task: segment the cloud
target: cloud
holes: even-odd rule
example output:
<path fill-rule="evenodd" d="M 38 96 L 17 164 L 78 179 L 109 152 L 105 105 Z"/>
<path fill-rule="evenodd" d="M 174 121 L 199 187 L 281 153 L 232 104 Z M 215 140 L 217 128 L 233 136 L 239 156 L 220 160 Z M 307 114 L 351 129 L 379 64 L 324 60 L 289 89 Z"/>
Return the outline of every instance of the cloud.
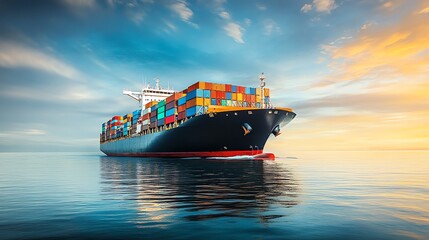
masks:
<path fill-rule="evenodd" d="M 274 20 L 270 19 L 269 19 L 265 21 L 264 26 L 264 34 L 269 36 L 270 35 L 275 32 L 278 33 L 282 32 L 281 31 L 280 27 L 278 26 Z"/>
<path fill-rule="evenodd" d="M 242 34 L 243 28 L 238 24 L 230 22 L 224 28 L 225 32 L 226 30 L 227 35 L 234 39 L 235 42 L 243 44 L 244 43 L 243 36 L 243 32 Z"/>
<path fill-rule="evenodd" d="M 229 13 L 225 11 L 221 11 L 219 14 L 220 17 L 224 19 L 229 20 L 230 18 L 230 14 Z"/>
<path fill-rule="evenodd" d="M 313 0 L 313 3 L 315 7 L 317 12 L 320 12 L 329 13 L 334 9 L 336 8 L 335 1 L 336 0 Z"/>
<path fill-rule="evenodd" d="M 411 11 L 401 22 L 396 22 L 389 26 L 373 26 L 368 30 L 359 32 L 358 36 L 334 48 L 330 48 L 328 52 L 331 58 L 330 66 L 335 73 L 328 77 L 327 81 L 319 83 L 318 86 L 322 86 L 347 81 L 357 81 L 371 79 L 378 81 L 400 78 L 406 78 L 410 79 L 423 78 L 429 73 L 429 33 L 429 25 L 425 24 L 429 21 L 429 14 L 413 14 L 417 11 Z M 326 51 L 326 46 L 321 46 Z"/>
<path fill-rule="evenodd" d="M 187 2 L 183 0 L 181 0 L 171 5 L 170 8 L 173 12 L 177 13 L 183 21 L 188 22 L 189 22 L 193 15 L 193 11 L 189 8 Z"/>
<path fill-rule="evenodd" d="M 0 66 L 8 68 L 21 68 L 19 67 L 30 68 L 40 70 L 51 73 L 71 79 L 74 79 L 79 76 L 79 72 L 71 66 L 54 57 L 40 51 L 23 46 L 12 43 L 4 42 L 0 42 Z"/>
<path fill-rule="evenodd" d="M 312 10 L 312 5 L 310 4 L 304 4 L 302 8 L 301 9 L 302 12 L 306 13 Z"/>
<path fill-rule="evenodd" d="M 312 10 L 313 9 L 318 12 L 325 13 L 329 14 L 332 10 L 336 8 L 338 6 L 335 4 L 335 0 L 313 0 L 312 4 L 304 4 L 302 8 L 301 9 L 302 12 L 306 13 Z"/>

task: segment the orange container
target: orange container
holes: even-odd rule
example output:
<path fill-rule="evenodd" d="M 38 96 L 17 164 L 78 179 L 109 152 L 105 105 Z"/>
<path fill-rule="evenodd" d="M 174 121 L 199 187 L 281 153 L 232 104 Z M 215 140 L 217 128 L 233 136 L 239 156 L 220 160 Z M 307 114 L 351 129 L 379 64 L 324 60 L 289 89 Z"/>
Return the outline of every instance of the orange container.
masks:
<path fill-rule="evenodd" d="M 178 106 L 178 112 L 181 112 L 186 111 L 186 104 L 182 104 L 184 105 Z"/>
<path fill-rule="evenodd" d="M 270 96 L 270 89 L 268 88 L 264 88 L 264 95 L 265 97 Z"/>
<path fill-rule="evenodd" d="M 205 88 L 203 89 L 210 90 L 212 89 L 212 83 L 206 82 L 205 83 Z"/>
<path fill-rule="evenodd" d="M 232 93 L 231 96 L 232 100 L 237 100 L 237 94 L 236 93 Z"/>
<path fill-rule="evenodd" d="M 202 106 L 204 102 L 204 98 L 195 98 L 186 102 L 186 108 L 190 108 L 197 105 Z"/>
<path fill-rule="evenodd" d="M 169 103 L 173 101 L 176 101 L 183 96 L 183 93 L 179 92 L 178 93 L 174 93 L 168 97 L 166 99 L 166 103 Z"/>
<path fill-rule="evenodd" d="M 152 102 L 149 102 L 145 104 L 145 108 L 149 108 L 157 104 L 159 102 L 155 101 L 150 101 Z"/>
<path fill-rule="evenodd" d="M 256 100 L 256 99 L 255 95 L 250 95 L 251 99 L 250 100 L 253 104 Z"/>
<path fill-rule="evenodd" d="M 197 82 L 187 88 L 187 91 L 190 92 L 196 89 L 205 89 L 205 82 Z"/>

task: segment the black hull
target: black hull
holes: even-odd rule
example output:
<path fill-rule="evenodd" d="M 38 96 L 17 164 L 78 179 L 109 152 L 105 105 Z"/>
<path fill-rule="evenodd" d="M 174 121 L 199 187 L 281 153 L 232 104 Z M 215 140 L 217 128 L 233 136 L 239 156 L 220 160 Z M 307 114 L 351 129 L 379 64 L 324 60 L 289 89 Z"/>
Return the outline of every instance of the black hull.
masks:
<path fill-rule="evenodd" d="M 282 109 L 254 109 L 250 110 L 242 110 L 222 112 L 197 116 L 190 119 L 178 127 L 160 132 L 134 137 L 116 140 L 109 142 L 101 143 L 100 150 L 109 156 L 126 156 L 161 157 L 206 157 L 248 155 L 254 155 L 262 153 L 267 140 L 269 136 L 278 125 L 289 122 L 295 117 L 295 113 Z M 242 126 L 246 123 L 251 126 L 252 131 L 245 135 L 245 131 Z"/>

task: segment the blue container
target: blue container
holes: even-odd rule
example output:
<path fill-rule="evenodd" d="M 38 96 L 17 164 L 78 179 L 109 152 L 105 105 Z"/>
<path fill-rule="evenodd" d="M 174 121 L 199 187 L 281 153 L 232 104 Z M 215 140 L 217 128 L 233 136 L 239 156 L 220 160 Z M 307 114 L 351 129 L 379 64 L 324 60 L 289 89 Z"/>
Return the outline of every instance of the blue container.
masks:
<path fill-rule="evenodd" d="M 260 108 L 261 107 L 261 103 L 257 102 L 256 105 L 257 108 Z"/>
<path fill-rule="evenodd" d="M 233 85 L 232 86 L 232 92 L 235 93 L 237 92 L 237 86 Z"/>
<path fill-rule="evenodd" d="M 211 105 L 216 105 L 217 103 L 216 99 L 211 99 Z"/>
<path fill-rule="evenodd" d="M 256 93 L 256 88 L 250 88 L 250 94 L 255 95 Z"/>
<path fill-rule="evenodd" d="M 133 115 L 140 115 L 141 113 L 141 109 L 133 111 Z"/>
<path fill-rule="evenodd" d="M 209 90 L 204 90 L 203 93 L 203 97 L 206 98 L 210 98 L 211 96 L 211 91 Z"/>
<path fill-rule="evenodd" d="M 247 102 L 243 102 L 243 106 L 246 107 L 248 106 Z"/>
<path fill-rule="evenodd" d="M 157 116 L 153 116 L 155 117 L 151 117 L 150 120 L 151 123 L 156 122 L 157 118 Z"/>
<path fill-rule="evenodd" d="M 164 125 L 164 120 L 166 119 L 163 118 L 161 119 L 159 119 L 157 125 L 159 126 Z"/>
<path fill-rule="evenodd" d="M 232 100 L 232 93 L 230 92 L 226 92 L 226 99 L 228 100 Z"/>
<path fill-rule="evenodd" d="M 175 108 L 174 108 L 167 110 L 165 113 L 165 115 L 166 117 L 174 115 L 175 112 Z"/>
<path fill-rule="evenodd" d="M 251 92 L 250 87 L 246 87 L 245 90 L 245 94 L 251 94 Z"/>
<path fill-rule="evenodd" d="M 184 105 L 186 102 L 186 96 L 179 98 L 178 101 L 178 106 Z"/>
<path fill-rule="evenodd" d="M 157 103 L 156 105 L 152 106 L 151 108 L 151 112 L 154 112 L 158 107 Z"/>
<path fill-rule="evenodd" d="M 197 111 L 198 111 L 203 108 L 201 107 L 203 106 L 196 106 L 186 109 L 186 116 L 189 117 L 196 115 Z"/>
<path fill-rule="evenodd" d="M 203 97 L 203 90 L 201 89 L 196 89 L 192 91 L 187 94 L 186 99 L 187 101 L 197 97 Z"/>
<path fill-rule="evenodd" d="M 132 123 L 133 125 L 137 124 L 138 120 L 139 119 L 133 119 Z"/>

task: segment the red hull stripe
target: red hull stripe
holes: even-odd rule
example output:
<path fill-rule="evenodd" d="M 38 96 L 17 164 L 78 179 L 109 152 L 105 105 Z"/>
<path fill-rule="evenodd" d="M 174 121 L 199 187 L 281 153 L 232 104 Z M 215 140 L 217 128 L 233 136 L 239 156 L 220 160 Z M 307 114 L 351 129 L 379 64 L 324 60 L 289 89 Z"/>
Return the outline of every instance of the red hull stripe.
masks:
<path fill-rule="evenodd" d="M 153 152 L 131 153 L 122 153 L 106 154 L 109 156 L 123 156 L 142 157 L 146 157 L 175 158 L 198 157 L 230 157 L 235 156 L 254 155 L 261 154 L 262 150 L 243 150 L 239 151 L 218 151 L 196 152 Z"/>

